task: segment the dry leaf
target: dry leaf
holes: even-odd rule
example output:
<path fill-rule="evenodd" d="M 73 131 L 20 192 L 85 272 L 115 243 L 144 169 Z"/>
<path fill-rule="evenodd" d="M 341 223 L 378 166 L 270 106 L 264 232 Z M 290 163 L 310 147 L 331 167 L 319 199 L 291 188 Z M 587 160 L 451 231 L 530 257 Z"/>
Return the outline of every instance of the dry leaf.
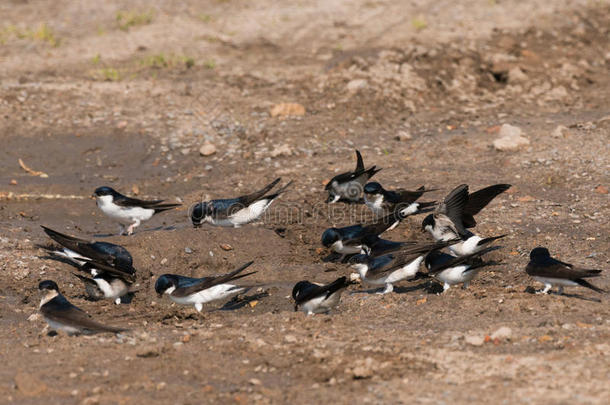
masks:
<path fill-rule="evenodd" d="M 580 322 L 576 322 L 576 326 L 580 327 L 578 328 L 583 328 L 587 329 L 592 327 L 593 325 L 585 323 Z"/>
<path fill-rule="evenodd" d="M 134 195 L 138 195 L 140 191 L 138 186 L 135 183 L 132 187 L 132 192 Z"/>
<path fill-rule="evenodd" d="M 538 341 L 541 343 L 547 342 L 552 340 L 552 337 L 548 335 L 544 335 L 540 337 L 539 336 Z"/>
<path fill-rule="evenodd" d="M 251 308 L 254 308 L 258 303 L 258 301 L 256 300 L 252 300 L 254 301 L 249 301 L 249 303 L 248 303 Z"/>
<path fill-rule="evenodd" d="M 48 178 L 49 176 L 45 173 L 41 171 L 37 171 L 32 169 L 26 165 L 25 164 L 21 158 L 18 159 L 19 164 L 24 171 L 31 175 L 36 176 L 43 178 Z"/>
<path fill-rule="evenodd" d="M 525 195 L 527 196 L 519 197 L 517 200 L 521 202 L 530 202 L 535 200 L 535 198 L 529 195 Z"/>
<path fill-rule="evenodd" d="M 427 298 L 425 297 L 416 301 L 416 306 L 418 306 L 427 302 Z"/>

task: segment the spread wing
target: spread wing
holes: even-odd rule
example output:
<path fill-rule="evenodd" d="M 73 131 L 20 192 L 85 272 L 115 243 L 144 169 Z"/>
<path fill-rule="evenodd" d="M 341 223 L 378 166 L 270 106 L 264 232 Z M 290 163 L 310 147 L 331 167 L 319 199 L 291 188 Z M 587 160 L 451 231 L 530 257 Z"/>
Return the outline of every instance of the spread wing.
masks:
<path fill-rule="evenodd" d="M 238 197 L 238 202 L 244 206 L 248 206 L 256 201 L 260 199 L 272 189 L 282 178 L 278 178 L 260 190 L 250 194 Z"/>
<path fill-rule="evenodd" d="M 468 200 L 463 210 L 462 222 L 466 228 L 471 228 L 475 226 L 476 222 L 473 216 L 478 213 L 497 196 L 510 188 L 511 184 L 496 184 L 477 191 L 468 196 Z"/>
<path fill-rule="evenodd" d="M 40 310 L 44 317 L 52 321 L 81 329 L 84 332 L 96 333 L 94 332 L 118 332 L 123 331 L 126 329 L 117 328 L 103 325 L 95 321 L 87 314 L 79 308 L 70 303 L 63 295 L 59 295 L 42 306 Z"/>
<path fill-rule="evenodd" d="M 130 283 L 134 283 L 136 281 L 135 270 L 133 267 L 127 268 L 122 268 L 113 266 L 108 264 L 109 263 L 88 259 L 90 258 L 83 258 L 77 257 L 76 260 L 84 261 L 91 267 L 122 279 Z"/>
<path fill-rule="evenodd" d="M 450 192 L 438 208 L 437 213 L 445 215 L 453 224 L 459 235 L 464 235 L 467 233 L 462 222 L 462 218 L 465 207 L 468 201 L 468 187 L 466 184 L 462 184 Z"/>
<path fill-rule="evenodd" d="M 231 272 L 223 275 L 200 278 L 193 278 L 181 277 L 179 286 L 171 293 L 175 297 L 185 297 L 198 292 L 212 287 L 221 284 L 254 274 L 256 272 L 252 272 L 244 274 L 238 274 L 241 272 L 252 264 L 254 263 L 251 261 Z"/>

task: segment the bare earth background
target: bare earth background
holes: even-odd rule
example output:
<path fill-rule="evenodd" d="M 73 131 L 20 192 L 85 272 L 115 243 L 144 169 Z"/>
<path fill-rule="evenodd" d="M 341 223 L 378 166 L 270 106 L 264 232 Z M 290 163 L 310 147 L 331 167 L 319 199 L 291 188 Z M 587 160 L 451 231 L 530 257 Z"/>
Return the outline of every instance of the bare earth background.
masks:
<path fill-rule="evenodd" d="M 571 289 L 568 296 L 530 294 L 526 287 L 537 285 L 523 273 L 530 249 L 542 243 L 563 260 L 607 271 L 593 283 L 610 289 L 609 273 L 610 6 L 607 1 L 549 0 L 407 1 L 375 0 L 271 1 L 80 1 L 8 0 L 0 3 L 0 344 L 0 402 L 82 404 L 201 403 L 607 403 L 610 393 L 610 309 L 607 296 L 583 289 Z M 441 296 L 429 292 L 429 283 L 403 283 L 397 293 L 379 296 L 354 286 L 333 315 L 309 317 L 292 312 L 291 289 L 297 280 L 328 281 L 351 271 L 344 265 L 321 264 L 320 234 L 328 225 L 348 225 L 360 209 L 340 205 L 330 214 L 322 203 L 324 181 L 354 166 L 353 148 L 361 149 L 366 164 L 384 167 L 375 178 L 388 187 L 439 187 L 436 200 L 464 181 L 474 189 L 502 181 L 514 186 L 480 214 L 478 231 L 485 235 L 508 233 L 495 257 L 504 263 L 481 275 L 468 290 L 453 288 Z M 185 208 L 160 215 L 139 228 L 133 237 L 104 237 L 129 248 L 139 271 L 138 291 L 130 306 L 87 301 L 68 265 L 39 258 L 45 254 L 37 245 L 48 243 L 38 224 L 85 237 L 113 234 L 119 228 L 101 216 L 87 196 L 100 185 L 109 185 L 131 195 L 183 200 Z M 186 221 L 187 206 L 203 197 L 227 197 L 259 188 L 279 175 L 296 183 L 275 207 L 301 216 L 274 218 L 240 229 L 191 228 Z M 202 314 L 155 297 L 152 286 L 157 275 L 168 272 L 200 276 L 225 272 L 251 259 L 258 273 L 246 281 L 264 285 L 234 302 L 209 304 Z M 121 339 L 110 335 L 91 337 L 48 336 L 38 312 L 37 282 L 47 278 L 55 279 L 69 299 L 103 322 L 131 328 Z M 519 126 L 530 143 L 511 153 L 491 147 L 503 123 Z M 387 234 L 393 240 L 422 239 L 419 216 Z M 280 103 L 300 103 L 305 115 L 271 117 L 271 110 Z M 49 177 L 33 176 L 18 166 L 19 158 L 32 169 L 45 172 Z M 198 150 L 203 146 L 216 152 L 203 157 Z M 503 336 L 492 335 L 504 326 Z"/>

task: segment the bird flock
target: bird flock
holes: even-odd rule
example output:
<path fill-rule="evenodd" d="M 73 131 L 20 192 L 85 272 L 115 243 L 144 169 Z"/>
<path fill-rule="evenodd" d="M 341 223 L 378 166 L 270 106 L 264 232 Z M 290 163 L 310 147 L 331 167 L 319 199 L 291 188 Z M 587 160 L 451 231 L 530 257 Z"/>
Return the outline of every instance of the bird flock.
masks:
<path fill-rule="evenodd" d="M 392 293 L 395 283 L 433 277 L 443 285 L 443 292 L 452 286 L 461 284 L 465 289 L 482 269 L 497 265 L 501 262 L 485 259 L 486 254 L 501 249 L 494 243 L 507 235 L 480 236 L 471 230 L 478 224 L 474 217 L 496 197 L 510 188 L 511 184 L 494 184 L 471 193 L 467 184 L 458 185 L 441 201 L 418 201 L 423 195 L 438 190 L 421 187 L 412 191 L 403 189 L 387 190 L 380 183 L 369 180 L 382 169 L 375 167 L 365 168 L 361 153 L 356 149 L 356 169 L 334 176 L 325 187 L 328 204 L 343 202 L 350 204 L 364 203 L 373 213 L 373 222 L 325 229 L 321 237 L 322 245 L 331 251 L 322 261 L 344 264 L 356 271 L 348 277 L 343 276 L 325 285 L 306 280 L 298 281 L 292 291 L 295 311 L 301 310 L 307 314 L 327 313 L 339 304 L 342 292 L 359 278 L 361 282 L 379 288 L 378 294 Z M 82 281 L 87 294 L 92 300 L 109 299 L 118 304 L 129 303 L 136 277 L 132 256 L 124 247 L 112 243 L 79 238 L 42 226 L 43 231 L 59 246 L 48 247 L 51 258 L 70 263 L 78 270 L 73 275 Z M 289 189 L 292 181 L 272 191 L 281 182 L 280 177 L 258 191 L 240 197 L 210 200 L 193 204 L 188 214 L 193 227 L 200 227 L 207 223 L 213 226 L 240 227 L 259 219 L 277 198 Z M 197 278 L 174 274 L 164 274 L 155 279 L 155 292 L 160 296 L 166 295 L 176 304 L 191 305 L 200 313 L 205 303 L 233 297 L 251 288 L 234 282 L 257 272 L 243 272 L 254 263 L 251 261 L 226 274 Z M 38 284 L 42 295 L 39 310 L 51 329 L 63 331 L 71 335 L 105 332 L 120 333 L 127 329 L 98 323 L 62 295 L 56 282 L 46 279 Z M 120 225 L 120 235 L 131 235 L 140 224 L 157 214 L 181 206 L 161 200 L 147 201 L 128 197 L 105 185 L 96 189 L 93 195 L 101 212 Z M 545 247 L 536 247 L 531 251 L 526 273 L 545 286 L 539 293 L 549 293 L 554 285 L 562 295 L 565 286 L 583 286 L 600 293 L 606 292 L 585 280 L 600 275 L 601 270 L 580 268 L 553 258 Z M 421 231 L 431 237 L 424 241 L 393 241 L 380 238 L 381 234 L 398 226 L 406 217 L 427 213 L 421 224 Z"/>

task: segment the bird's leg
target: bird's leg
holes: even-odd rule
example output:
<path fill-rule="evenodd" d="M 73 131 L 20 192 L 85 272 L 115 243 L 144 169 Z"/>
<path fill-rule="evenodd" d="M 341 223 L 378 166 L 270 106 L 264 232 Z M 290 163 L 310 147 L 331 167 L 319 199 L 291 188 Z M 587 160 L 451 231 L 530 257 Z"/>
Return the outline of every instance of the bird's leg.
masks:
<path fill-rule="evenodd" d="M 314 315 L 314 312 L 312 311 L 308 311 L 307 313 L 307 317 L 308 316 Z"/>
<path fill-rule="evenodd" d="M 121 303 L 121 297 L 119 297 L 115 299 L 114 302 L 116 305 L 120 305 Z"/>
<path fill-rule="evenodd" d="M 141 220 L 135 220 L 135 222 L 130 225 L 129 226 L 127 229 L 127 235 L 132 235 L 135 228 L 140 225 Z"/>
<path fill-rule="evenodd" d="M 443 292 L 447 291 L 450 287 L 450 284 L 446 282 L 445 282 L 443 286 Z"/>
<path fill-rule="evenodd" d="M 119 233 L 118 235 L 120 236 L 124 234 L 125 232 L 125 228 L 123 224 L 119 224 Z"/>
<path fill-rule="evenodd" d="M 464 282 L 462 288 L 463 289 L 467 289 L 469 285 L 469 282 Z"/>
<path fill-rule="evenodd" d="M 195 309 L 199 312 L 201 312 L 203 308 L 203 307 L 202 303 L 197 302 L 196 304 L 195 302 Z"/>
<path fill-rule="evenodd" d="M 564 293 L 564 288 L 563 286 L 559 286 L 558 289 L 558 293 L 559 295 L 563 295 Z"/>
<path fill-rule="evenodd" d="M 389 293 L 393 291 L 393 285 L 389 283 L 387 283 L 385 289 L 381 292 L 376 293 L 381 295 Z"/>

